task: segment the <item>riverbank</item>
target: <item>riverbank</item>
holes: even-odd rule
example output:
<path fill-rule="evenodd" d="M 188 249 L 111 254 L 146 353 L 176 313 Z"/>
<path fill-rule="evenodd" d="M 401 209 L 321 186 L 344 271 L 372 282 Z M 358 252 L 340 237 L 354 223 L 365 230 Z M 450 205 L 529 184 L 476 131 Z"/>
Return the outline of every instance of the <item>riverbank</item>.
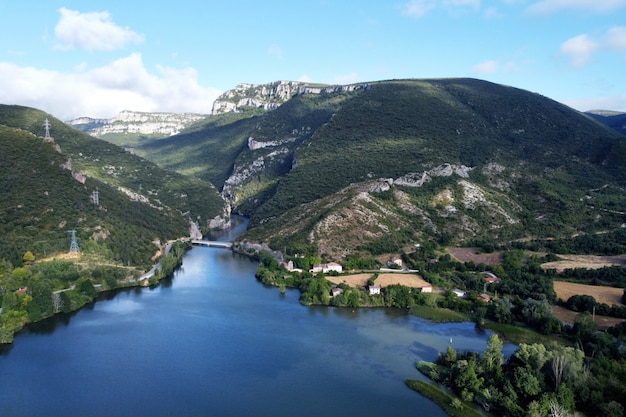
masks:
<path fill-rule="evenodd" d="M 75 312 L 94 302 L 99 295 L 128 288 L 153 286 L 163 279 L 170 276 L 181 265 L 184 254 L 192 245 L 182 239 L 168 243 L 159 260 L 149 271 L 137 277 L 128 276 L 127 268 L 100 264 L 93 262 L 87 267 L 76 268 L 76 260 L 66 259 L 62 262 L 57 260 L 53 261 L 48 269 L 43 263 L 35 264 L 38 270 L 48 271 L 49 277 L 60 275 L 61 280 L 72 282 L 69 287 L 52 291 L 52 277 L 46 281 L 46 274 L 40 281 L 13 292 L 8 292 L 2 297 L 3 307 L 0 313 L 0 344 L 9 344 L 14 342 L 15 336 L 29 325 L 49 319 L 56 315 Z M 23 274 L 30 274 L 29 268 L 21 268 Z M 77 277 L 71 281 L 72 276 Z"/>
<path fill-rule="evenodd" d="M 438 405 L 451 417 L 485 417 L 485 414 L 479 412 L 473 407 L 466 404 L 455 396 L 447 394 L 442 388 L 435 384 L 426 382 L 421 380 L 408 379 L 404 381 L 408 387 L 434 402 Z"/>

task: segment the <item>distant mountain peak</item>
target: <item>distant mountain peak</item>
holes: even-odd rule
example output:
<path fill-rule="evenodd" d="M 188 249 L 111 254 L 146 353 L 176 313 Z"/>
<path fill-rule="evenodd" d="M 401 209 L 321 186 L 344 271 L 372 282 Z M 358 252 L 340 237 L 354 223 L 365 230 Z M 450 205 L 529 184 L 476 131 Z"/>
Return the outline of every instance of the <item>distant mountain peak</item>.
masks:
<path fill-rule="evenodd" d="M 326 93 L 347 92 L 369 88 L 369 84 L 365 83 L 346 85 L 336 85 L 316 84 L 294 81 L 285 81 L 283 80 L 265 84 L 249 84 L 245 83 L 237 85 L 234 89 L 229 90 L 217 98 L 213 105 L 212 114 L 219 114 L 231 112 L 239 112 L 246 108 L 260 108 L 266 110 L 274 110 L 297 94 L 303 94 L 307 93 L 316 94 Z"/>
<path fill-rule="evenodd" d="M 82 117 L 68 121 L 67 123 L 78 129 L 97 137 L 101 137 L 107 134 L 129 133 L 149 135 L 155 134 L 159 135 L 170 136 L 177 134 L 190 125 L 206 117 L 208 115 L 193 113 L 146 112 L 123 110 L 116 117 L 108 119 L 101 119 L 86 117 Z"/>

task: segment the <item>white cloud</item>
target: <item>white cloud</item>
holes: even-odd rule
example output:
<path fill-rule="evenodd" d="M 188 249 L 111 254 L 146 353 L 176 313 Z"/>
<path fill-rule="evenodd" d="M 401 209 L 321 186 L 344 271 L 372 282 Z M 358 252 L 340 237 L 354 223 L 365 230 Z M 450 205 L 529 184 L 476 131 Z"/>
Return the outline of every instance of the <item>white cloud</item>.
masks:
<path fill-rule="evenodd" d="M 61 15 L 60 19 L 55 28 L 55 33 L 57 41 L 57 47 L 64 50 L 75 49 L 84 49 L 89 51 L 102 50 L 114 50 L 122 48 L 128 44 L 143 42 L 144 36 L 133 31 L 128 28 L 118 26 L 112 20 L 109 12 L 96 12 L 82 13 L 64 8 L 58 9 Z"/>
<path fill-rule="evenodd" d="M 422 17 L 434 9 L 441 7 L 451 14 L 456 14 L 468 9 L 480 10 L 481 0 L 412 0 L 402 6 L 402 14 L 409 17 L 419 18 Z"/>
<path fill-rule="evenodd" d="M 620 50 L 626 50 L 626 27 L 622 26 L 614 27 L 609 30 L 606 35 L 605 40 L 608 47 Z"/>
<path fill-rule="evenodd" d="M 279 59 L 283 59 L 283 52 L 282 48 L 278 45 L 276 44 L 272 44 L 274 45 L 269 46 L 267 50 L 268 54 L 275 57 Z"/>
<path fill-rule="evenodd" d="M 357 73 L 353 72 L 349 74 L 344 74 L 336 76 L 334 80 L 334 84 L 344 85 L 348 84 L 352 84 L 358 82 L 359 78 Z"/>
<path fill-rule="evenodd" d="M 483 14 L 485 18 L 492 19 L 500 18 L 504 16 L 503 15 L 499 10 L 494 7 L 490 7 L 485 10 Z"/>
<path fill-rule="evenodd" d="M 571 65 L 578 67 L 581 67 L 587 64 L 590 60 L 593 53 L 600 48 L 600 44 L 592 39 L 586 34 L 582 34 L 569 39 L 562 44 L 560 48 L 561 53 L 569 57 Z"/>
<path fill-rule="evenodd" d="M 576 10 L 586 12 L 593 12 L 604 13 L 616 10 L 626 6 L 626 0 L 541 0 L 531 5 L 527 10 L 529 13 L 543 15 L 555 13 L 568 10 Z"/>
<path fill-rule="evenodd" d="M 611 50 L 626 51 L 626 27 L 622 26 L 616 26 L 609 29 L 602 39 L 594 39 L 586 34 L 582 34 L 569 39 L 562 44 L 559 51 L 564 55 L 568 56 L 572 65 L 577 67 L 581 67 L 589 63 L 593 54 L 600 50 Z"/>
<path fill-rule="evenodd" d="M 466 8 L 468 7 L 477 10 L 480 8 L 481 0 L 444 0 L 443 3 L 444 7 L 451 9 Z"/>
<path fill-rule="evenodd" d="M 480 76 L 497 72 L 499 68 L 499 64 L 497 60 L 489 60 L 478 64 L 473 67 L 473 73 Z"/>
<path fill-rule="evenodd" d="M 312 82 L 311 77 L 306 74 L 303 74 L 303 75 L 299 77 L 297 81 L 299 82 L 310 83 Z"/>
<path fill-rule="evenodd" d="M 0 103 L 15 104 L 33 107 L 46 111 L 63 120 L 67 120 L 81 116 L 100 117 L 113 117 L 123 110 L 129 110 L 153 112 L 157 111 L 210 113 L 213 102 L 221 92 L 215 88 L 201 86 L 198 82 L 198 74 L 194 68 L 177 69 L 158 66 L 156 73 L 149 72 L 145 67 L 140 54 L 133 54 L 105 66 L 89 70 L 79 69 L 71 73 L 63 73 L 30 67 L 23 67 L 10 63 L 0 63 Z"/>
<path fill-rule="evenodd" d="M 437 3 L 433 0 L 411 0 L 409 3 L 405 4 L 402 10 L 403 15 L 411 17 L 421 17 L 423 16 L 436 7 Z"/>

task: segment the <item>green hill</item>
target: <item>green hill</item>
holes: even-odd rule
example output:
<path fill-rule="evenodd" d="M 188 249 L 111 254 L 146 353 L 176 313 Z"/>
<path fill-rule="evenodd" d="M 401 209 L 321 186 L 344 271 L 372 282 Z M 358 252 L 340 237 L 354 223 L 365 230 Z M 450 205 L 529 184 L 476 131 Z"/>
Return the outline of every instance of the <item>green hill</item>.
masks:
<path fill-rule="evenodd" d="M 154 142 L 139 151 L 161 165 L 211 180 L 233 204 L 233 209 L 252 217 L 247 239 L 269 243 L 272 247 L 297 252 L 312 252 L 338 258 L 357 252 L 375 254 L 396 252 L 417 242 L 468 244 L 535 238 L 567 237 L 575 234 L 617 230 L 625 222 L 620 207 L 625 207 L 626 165 L 625 137 L 581 113 L 545 97 L 519 89 L 473 79 L 380 81 L 346 88 L 317 89 L 316 93 L 296 93 L 277 109 L 252 116 L 240 113 L 230 122 L 213 115 L 193 133 Z"/>
<path fill-rule="evenodd" d="M 38 259 L 68 251 L 70 242 L 68 231 L 75 228 L 82 248 L 112 262 L 148 268 L 157 249 L 153 241 L 163 241 L 188 235 L 189 219 L 210 219 L 223 213 L 223 201 L 214 187 L 200 180 L 165 171 L 155 165 L 106 142 L 89 136 L 38 110 L 16 106 L 0 106 L 0 161 L 6 172 L 0 178 L 2 193 L 0 197 L 0 235 L 4 236 L 0 250 L 0 258 L 10 261 L 14 267 L 21 265 L 24 253 L 31 250 Z M 44 122 L 47 118 L 52 142 L 44 142 Z M 92 192 L 98 190 L 100 205 L 93 204 L 91 198 Z"/>
<path fill-rule="evenodd" d="M 594 119 L 604 124 L 622 134 L 626 134 L 626 113 L 620 112 L 601 110 L 586 111 L 585 113 Z"/>

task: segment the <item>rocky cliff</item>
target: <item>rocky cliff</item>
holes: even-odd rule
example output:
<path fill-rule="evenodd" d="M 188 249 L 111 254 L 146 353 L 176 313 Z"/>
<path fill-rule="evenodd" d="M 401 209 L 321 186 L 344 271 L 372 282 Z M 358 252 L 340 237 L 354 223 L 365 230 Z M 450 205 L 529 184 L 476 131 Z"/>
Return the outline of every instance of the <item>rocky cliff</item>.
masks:
<path fill-rule="evenodd" d="M 315 84 L 310 84 L 294 81 L 278 81 L 267 84 L 241 84 L 219 96 L 214 102 L 212 110 L 212 114 L 218 114 L 230 112 L 237 112 L 247 107 L 260 108 L 266 110 L 273 110 L 294 96 L 300 94 L 326 94 L 342 92 L 349 92 L 369 88 L 369 84 L 338 85 L 334 86 Z"/>
<path fill-rule="evenodd" d="M 121 111 L 117 117 L 109 119 L 97 119 L 86 117 L 77 118 L 67 123 L 78 129 L 97 137 L 101 137 L 108 134 L 123 134 L 127 133 L 134 134 L 171 136 L 179 133 L 187 127 L 200 120 L 206 117 L 207 115 L 191 113 L 153 113 L 129 111 Z"/>

